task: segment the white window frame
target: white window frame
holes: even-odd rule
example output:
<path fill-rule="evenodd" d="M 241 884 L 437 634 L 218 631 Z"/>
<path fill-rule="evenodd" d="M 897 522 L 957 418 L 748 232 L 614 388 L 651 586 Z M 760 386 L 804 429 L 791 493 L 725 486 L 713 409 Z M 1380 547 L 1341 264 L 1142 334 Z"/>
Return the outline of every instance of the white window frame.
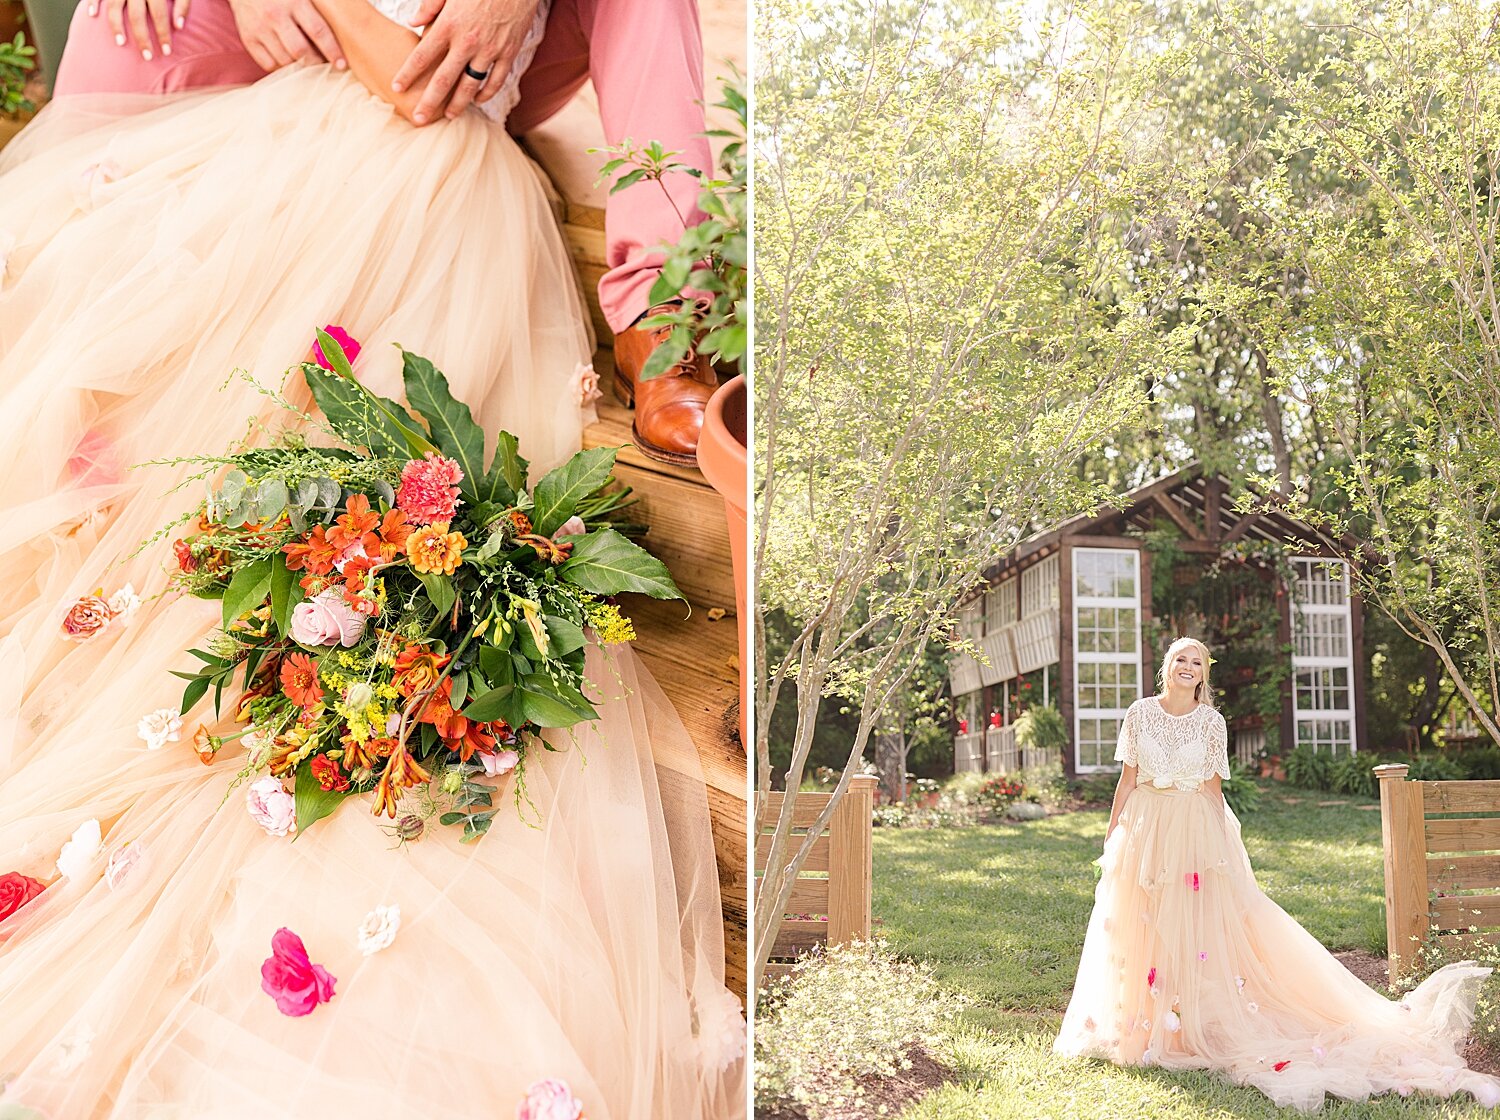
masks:
<path fill-rule="evenodd" d="M 1119 768 L 1111 760 L 1114 751 L 1108 752 L 1109 758 L 1099 764 L 1084 765 L 1081 758 L 1081 724 L 1084 719 L 1124 719 L 1129 708 L 1083 708 L 1080 704 L 1080 677 L 1078 666 L 1084 663 L 1134 664 L 1139 689 L 1142 672 L 1141 554 L 1138 550 L 1125 548 L 1074 547 L 1070 576 L 1072 582 L 1072 653 L 1074 670 L 1072 674 L 1073 725 L 1072 730 L 1075 773 L 1111 772 Z M 1136 619 L 1135 651 L 1129 653 L 1079 652 L 1079 611 L 1081 607 L 1110 607 L 1134 610 Z M 1079 556 L 1091 554 L 1128 555 L 1131 559 L 1134 589 L 1134 597 L 1106 597 L 1082 596 L 1079 592 Z"/>
<path fill-rule="evenodd" d="M 1341 576 L 1332 583 L 1342 583 L 1344 591 L 1342 604 L 1301 603 L 1295 585 L 1291 597 L 1293 732 L 1292 749 L 1301 743 L 1301 724 L 1317 722 L 1344 722 L 1347 727 L 1350 753 L 1356 753 L 1359 748 L 1355 733 L 1354 705 L 1355 683 L 1351 593 L 1348 563 L 1340 559 L 1312 556 L 1298 556 L 1289 558 L 1298 584 L 1303 583 L 1303 565 L 1307 566 L 1307 577 L 1326 578 L 1325 570 L 1337 569 Z M 1303 709 L 1300 705 L 1300 691 L 1297 685 L 1297 675 L 1300 670 L 1345 668 L 1348 685 L 1349 707 L 1333 709 Z M 1300 655 L 1298 651 L 1298 630 L 1304 618 L 1318 615 L 1343 617 L 1346 654 L 1341 657 Z"/>

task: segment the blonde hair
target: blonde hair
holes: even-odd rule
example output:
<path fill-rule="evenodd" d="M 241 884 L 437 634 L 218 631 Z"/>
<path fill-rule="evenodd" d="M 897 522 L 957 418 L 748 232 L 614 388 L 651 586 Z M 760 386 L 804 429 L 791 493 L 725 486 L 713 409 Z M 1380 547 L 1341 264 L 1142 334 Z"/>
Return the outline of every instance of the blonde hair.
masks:
<path fill-rule="evenodd" d="M 1195 687 L 1195 699 L 1200 703 L 1213 708 L 1213 691 L 1210 681 L 1211 655 L 1206 645 L 1198 639 L 1189 637 L 1179 637 L 1169 645 L 1162 660 L 1158 676 L 1159 695 L 1165 695 L 1172 662 L 1177 653 L 1186 648 L 1194 648 L 1200 653 L 1203 663 L 1202 681 Z"/>

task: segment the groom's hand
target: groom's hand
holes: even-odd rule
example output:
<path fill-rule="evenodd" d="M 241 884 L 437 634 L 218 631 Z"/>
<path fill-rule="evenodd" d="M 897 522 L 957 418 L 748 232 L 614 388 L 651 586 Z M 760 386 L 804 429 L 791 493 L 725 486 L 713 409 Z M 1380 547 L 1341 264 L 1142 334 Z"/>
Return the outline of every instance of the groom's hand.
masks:
<path fill-rule="evenodd" d="M 347 64 L 331 29 L 310 0 L 229 0 L 242 42 L 250 55 L 262 69 L 271 72 L 300 60 L 326 60 L 345 70 Z"/>
<path fill-rule="evenodd" d="M 453 120 L 473 102 L 484 103 L 497 93 L 509 73 L 536 12 L 538 0 L 424 0 L 413 23 L 426 28 L 421 40 L 393 79 L 392 89 L 399 93 L 436 66 L 412 117 L 418 125 L 429 123 L 442 114 Z M 465 71 L 467 67 L 486 76 L 482 82 Z"/>

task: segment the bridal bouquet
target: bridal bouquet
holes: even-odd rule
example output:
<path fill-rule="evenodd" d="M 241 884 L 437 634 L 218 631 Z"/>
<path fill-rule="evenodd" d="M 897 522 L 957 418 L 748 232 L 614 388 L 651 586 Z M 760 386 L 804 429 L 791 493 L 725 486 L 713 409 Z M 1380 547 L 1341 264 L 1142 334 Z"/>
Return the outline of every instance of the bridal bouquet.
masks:
<path fill-rule="evenodd" d="M 318 355 L 300 370 L 340 446 L 313 446 L 300 434 L 213 460 L 223 470 L 196 518 L 196 531 L 175 542 L 177 587 L 222 602 L 222 626 L 186 678 L 183 713 L 212 690 L 218 712 L 226 687 L 242 686 L 234 710 L 250 752 L 242 779 L 261 774 L 248 791 L 251 812 L 273 835 L 305 830 L 349 797 L 373 792 L 373 811 L 394 818 L 407 791 L 424 801 L 413 828 L 434 811 L 471 841 L 487 831 L 495 812 L 491 785 L 479 779 L 515 771 L 517 805 L 522 804 L 526 753 L 547 746 L 538 733 L 596 718 L 583 673 L 586 646 L 631 640 L 634 630 L 609 598 L 623 592 L 680 598 L 664 565 L 603 520 L 624 506 L 627 492 L 611 488 L 614 449 L 585 450 L 532 485 L 515 436 L 502 431 L 487 461 L 485 434 L 430 361 L 403 351 L 406 407 L 372 393 L 355 379 L 343 342 L 357 356 L 357 342 L 320 330 Z M 194 742 L 207 763 L 225 742 L 201 727 Z"/>

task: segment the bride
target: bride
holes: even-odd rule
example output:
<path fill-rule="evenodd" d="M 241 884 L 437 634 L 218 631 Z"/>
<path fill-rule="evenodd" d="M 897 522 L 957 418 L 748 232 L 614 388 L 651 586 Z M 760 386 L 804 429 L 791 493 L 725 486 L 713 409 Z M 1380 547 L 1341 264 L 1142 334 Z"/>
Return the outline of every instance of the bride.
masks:
<path fill-rule="evenodd" d="M 1471 1020 L 1477 991 L 1490 969 L 1459 963 L 1439 970 L 1397 1004 L 1364 985 L 1256 886 L 1236 818 L 1224 803 L 1221 781 L 1229 776 L 1225 719 L 1212 707 L 1208 649 L 1196 639 L 1178 638 L 1168 649 L 1161 667 L 1161 693 L 1133 703 L 1122 727 L 1116 758 L 1123 766 L 1100 863 L 1103 870 L 1070 1005 L 1053 1049 L 1064 1056 L 1101 1056 L 1119 1064 L 1215 1070 L 1262 1091 L 1277 1104 L 1314 1112 L 1329 1094 L 1357 1101 L 1384 1092 L 1471 1093 L 1488 1108 L 1500 1103 L 1500 1082 L 1467 1069 L 1457 1050 Z"/>
<path fill-rule="evenodd" d="M 693 1120 L 743 1115 L 743 1028 L 738 1001 L 723 987 L 721 915 L 705 795 L 694 749 L 665 699 L 627 652 L 589 660 L 602 718 L 527 769 L 540 827 L 501 811 L 481 843 L 462 846 L 447 828 L 388 822 L 350 804 L 299 839 L 269 836 L 230 781 L 240 762 L 231 745 L 206 769 L 188 742 L 203 710 L 156 729 L 156 751 L 137 732 L 145 715 L 176 704 L 186 653 L 215 625 L 216 605 L 167 594 L 169 542 L 137 548 L 199 497 L 172 489 L 187 468 L 131 466 L 221 452 L 246 435 L 246 417 L 284 423 L 277 374 L 309 354 L 313 327 L 336 322 L 365 345 L 355 370 L 376 392 L 400 396 L 400 343 L 431 358 L 487 430 L 513 430 L 539 473 L 578 449 L 591 386 L 582 306 L 539 176 L 498 122 L 474 110 L 438 127 L 414 130 L 382 99 L 415 37 L 363 0 L 317 0 L 352 68 L 293 66 L 246 87 L 158 100 L 74 97 L 50 105 L 0 158 L 0 832 L 0 1115 L 33 1118 L 525 1116 L 535 1120 Z M 87 642 L 60 626 L 72 603 L 97 591 L 116 600 L 121 619 Z M 297 1010 L 262 990 L 263 965 L 316 995 Z M 524 56 L 497 103 L 511 105 Z M 420 86 L 395 104 L 409 113 Z"/>

